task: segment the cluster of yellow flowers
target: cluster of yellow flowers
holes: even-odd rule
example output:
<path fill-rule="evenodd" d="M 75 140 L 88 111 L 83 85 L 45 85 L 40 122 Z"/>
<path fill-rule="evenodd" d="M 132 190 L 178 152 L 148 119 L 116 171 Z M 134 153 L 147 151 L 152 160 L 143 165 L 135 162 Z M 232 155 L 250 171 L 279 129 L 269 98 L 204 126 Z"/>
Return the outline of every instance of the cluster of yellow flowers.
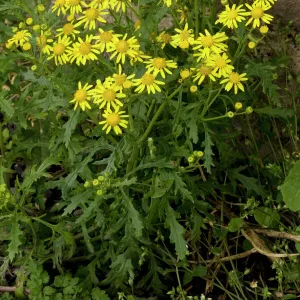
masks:
<path fill-rule="evenodd" d="M 89 3 L 81 0 L 56 0 L 51 8 L 52 12 L 58 16 L 62 15 L 66 23 L 61 27 L 55 30 L 55 38 L 50 38 L 54 30 L 44 25 L 33 25 L 32 17 L 26 20 L 27 27 L 23 23 L 20 30 L 15 30 L 14 36 L 7 41 L 6 48 L 20 47 L 25 51 L 30 50 L 35 41 L 40 50 L 41 55 L 46 55 L 47 60 L 53 60 L 57 66 L 67 64 L 85 65 L 90 61 L 98 61 L 100 56 L 104 54 L 115 61 L 117 71 L 103 80 L 97 80 L 94 88 L 91 84 L 78 82 L 78 87 L 71 102 L 75 104 L 75 109 L 79 106 L 82 110 L 90 109 L 93 104 L 104 110 L 102 114 L 105 120 L 100 122 L 107 134 L 113 129 L 116 134 L 122 134 L 121 127 L 126 128 L 128 124 L 128 117 L 122 109 L 127 93 L 133 88 L 136 93 L 147 91 L 148 94 L 161 92 L 161 86 L 165 84 L 164 79 L 178 68 L 177 63 L 173 60 L 158 56 L 153 57 L 142 52 L 138 37 L 119 34 L 111 30 L 105 30 L 98 25 L 107 22 L 105 18 L 112 11 L 125 13 L 128 7 L 132 8 L 131 1 L 115 0 L 90 0 Z M 247 80 L 245 73 L 238 73 L 232 64 L 235 60 L 229 58 L 227 41 L 229 37 L 222 31 L 212 34 L 207 30 L 196 37 L 192 29 L 190 29 L 186 19 L 187 8 L 177 10 L 180 14 L 180 24 L 186 22 L 183 28 L 176 28 L 174 34 L 163 31 L 157 36 L 156 41 L 163 50 L 167 45 L 187 51 L 191 49 L 194 59 L 193 66 L 188 69 L 181 69 L 179 83 L 191 76 L 193 81 L 200 86 L 205 79 L 215 82 L 218 78 L 228 92 L 234 87 L 234 93 L 244 89 L 242 82 Z M 225 11 L 220 13 L 217 22 L 230 29 L 237 28 L 239 23 L 247 19 L 246 26 L 252 24 L 252 30 L 258 27 L 263 35 L 267 32 L 268 28 L 265 24 L 269 24 L 273 17 L 265 13 L 276 0 L 257 0 L 252 4 L 225 6 Z M 144 65 L 144 73 L 138 78 L 133 74 L 126 74 L 123 70 L 128 62 L 134 67 L 138 62 Z M 173 0 L 162 0 L 169 7 L 177 2 Z M 191 91 L 196 93 L 197 87 L 192 85 Z M 139 22 L 136 28 L 141 27 Z"/>

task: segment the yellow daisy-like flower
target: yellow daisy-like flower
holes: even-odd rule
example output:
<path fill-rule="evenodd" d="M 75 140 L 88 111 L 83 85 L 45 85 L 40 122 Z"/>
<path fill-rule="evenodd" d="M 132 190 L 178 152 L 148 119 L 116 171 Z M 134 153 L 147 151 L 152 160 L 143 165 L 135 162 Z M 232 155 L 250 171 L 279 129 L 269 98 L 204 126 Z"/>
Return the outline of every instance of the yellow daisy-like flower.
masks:
<path fill-rule="evenodd" d="M 127 6 L 126 2 L 128 1 L 125 0 L 114 0 L 110 5 L 113 10 L 117 12 L 120 10 L 124 11 L 122 12 L 124 13 L 126 12 Z M 129 3 L 131 3 L 131 0 L 128 0 Z"/>
<path fill-rule="evenodd" d="M 179 34 L 172 36 L 172 41 L 169 43 L 175 48 L 179 47 L 178 46 L 183 49 L 187 49 L 188 47 L 194 43 L 194 36 L 193 31 L 192 29 L 188 29 L 188 23 L 186 23 L 183 30 L 179 29 L 176 28 L 175 31 Z"/>
<path fill-rule="evenodd" d="M 92 7 L 91 7 L 89 8 L 83 12 L 83 17 L 82 15 L 79 19 L 78 17 L 78 21 L 75 25 L 75 28 L 80 26 L 80 25 L 84 24 L 84 29 L 89 28 L 89 30 L 97 29 L 96 28 L 96 22 L 98 21 L 104 23 L 106 23 L 106 20 L 101 16 L 106 15 L 110 12 L 105 11 Z"/>
<path fill-rule="evenodd" d="M 89 102 L 91 100 L 92 94 L 92 90 L 90 90 L 92 87 L 92 85 L 88 85 L 88 83 L 86 83 L 83 87 L 81 83 L 82 82 L 78 82 L 78 88 L 75 93 L 74 96 L 73 100 L 70 101 L 70 103 L 75 103 L 75 105 L 74 109 L 75 111 L 78 106 L 79 105 L 82 110 L 85 111 L 86 107 L 88 109 L 91 109 Z"/>
<path fill-rule="evenodd" d="M 127 40 L 126 41 L 127 36 L 127 32 L 123 37 L 121 40 L 117 36 L 110 48 L 111 49 L 107 49 L 108 52 L 113 52 L 111 56 L 110 55 L 110 59 L 112 59 L 116 56 L 116 61 L 117 63 L 121 62 L 123 64 L 125 63 L 126 57 L 127 56 L 131 58 L 134 58 L 138 53 L 139 48 L 140 46 L 136 38 L 132 37 Z"/>
<path fill-rule="evenodd" d="M 222 42 L 228 40 L 228 38 L 224 32 L 220 32 L 215 34 L 216 35 L 212 35 L 207 31 L 209 30 L 205 30 L 205 35 L 201 33 L 198 39 L 193 42 L 196 46 L 192 49 L 194 50 L 198 50 L 199 52 L 194 54 L 195 57 L 198 57 L 197 61 L 199 61 L 202 59 L 209 57 L 211 53 L 220 53 L 226 50 L 228 46 Z"/>
<path fill-rule="evenodd" d="M 148 65 L 146 67 L 148 70 L 148 72 L 153 72 L 154 77 L 155 76 L 159 73 L 164 79 L 166 77 L 165 73 L 172 74 L 172 72 L 167 68 L 177 68 L 177 63 L 171 60 L 166 60 L 165 58 L 157 57 L 156 58 L 152 58 L 144 63 Z"/>
<path fill-rule="evenodd" d="M 108 49 L 109 49 L 114 46 L 113 44 L 117 36 L 118 37 L 122 35 L 114 34 L 113 30 L 105 31 L 103 29 L 99 28 L 99 34 L 93 37 L 94 40 L 96 40 L 96 44 L 100 50 L 101 53 Z"/>
<path fill-rule="evenodd" d="M 176 11 L 180 13 L 180 19 L 179 24 L 181 24 L 185 22 L 186 24 L 187 20 L 187 19 L 189 11 L 187 7 L 188 6 L 184 6 L 184 8 L 180 9 L 179 9 Z"/>
<path fill-rule="evenodd" d="M 94 103 L 96 104 L 100 104 L 99 108 L 102 109 L 105 105 L 106 109 L 110 109 L 112 105 L 115 109 L 117 106 L 123 106 L 123 102 L 119 101 L 127 96 L 121 92 L 117 86 L 108 82 L 103 83 L 99 80 L 97 80 L 97 84 L 94 90 L 93 89 Z"/>
<path fill-rule="evenodd" d="M 219 18 L 216 22 L 216 24 L 219 23 L 221 23 L 229 28 L 233 29 L 234 28 L 238 28 L 238 24 L 236 23 L 240 22 L 239 23 L 245 20 L 245 14 L 246 10 L 242 8 L 243 6 L 244 5 L 239 5 L 237 8 L 235 3 L 232 7 L 231 9 L 229 5 L 226 5 L 225 7 L 225 11 L 224 11 L 219 14 Z"/>
<path fill-rule="evenodd" d="M 87 35 L 84 42 L 79 36 L 78 41 L 79 42 L 77 42 L 73 44 L 73 48 L 72 49 L 68 49 L 68 53 L 70 60 L 72 64 L 76 59 L 76 63 L 79 67 L 80 64 L 85 65 L 88 60 L 97 60 L 97 58 L 96 54 L 100 54 L 100 52 L 97 48 L 97 46 L 92 44 L 93 36 L 94 35 Z"/>
<path fill-rule="evenodd" d="M 75 29 L 75 26 L 73 25 L 73 21 L 69 23 L 66 23 L 62 28 L 58 28 L 56 31 L 59 33 L 55 36 L 62 36 L 60 35 L 67 36 L 72 36 L 73 40 L 77 36 L 75 35 L 80 33 L 80 31 Z"/>
<path fill-rule="evenodd" d="M 67 53 L 67 48 L 71 43 L 70 38 L 65 36 L 63 37 L 59 37 L 57 42 L 54 42 L 54 43 L 51 49 L 52 55 L 49 56 L 48 59 L 49 60 L 53 58 L 54 58 L 56 66 L 57 65 L 61 65 L 66 64 L 69 60 Z"/>
<path fill-rule="evenodd" d="M 135 88 L 135 92 L 142 93 L 146 88 L 149 95 L 151 93 L 155 94 L 157 90 L 157 92 L 161 92 L 161 87 L 160 89 L 159 85 L 164 85 L 165 83 L 161 81 L 156 80 L 156 76 L 155 75 L 148 72 L 147 72 L 139 79 L 134 79 L 134 85 L 139 87 Z"/>
<path fill-rule="evenodd" d="M 55 0 L 54 5 L 52 7 L 52 12 L 53 14 L 56 10 L 57 12 L 57 16 L 60 16 L 61 12 L 64 16 L 66 13 L 66 0 Z"/>
<path fill-rule="evenodd" d="M 145 54 L 143 51 L 139 50 L 138 50 L 134 56 L 130 58 L 130 63 L 132 67 L 136 62 L 144 62 L 145 59 L 149 59 L 152 57 L 150 56 Z"/>
<path fill-rule="evenodd" d="M 29 38 L 32 36 L 29 32 L 28 30 L 21 30 L 16 32 L 13 37 L 8 40 L 7 43 L 12 45 L 15 44 L 17 46 L 23 46 L 24 43 L 29 42 Z"/>
<path fill-rule="evenodd" d="M 198 81 L 198 85 L 199 85 L 203 82 L 206 77 L 209 77 L 212 81 L 216 81 L 215 76 L 214 78 L 213 68 L 210 67 L 206 65 L 203 65 L 196 69 L 193 68 L 192 70 L 195 71 L 196 74 L 192 77 L 194 77 L 193 81 L 195 82 Z"/>
<path fill-rule="evenodd" d="M 265 13 L 265 11 L 269 10 L 271 7 L 270 5 L 265 5 L 267 4 L 261 5 L 255 2 L 251 7 L 248 3 L 245 4 L 250 11 L 246 13 L 247 16 L 251 16 L 251 18 L 247 21 L 246 26 L 252 23 L 253 22 L 252 26 L 253 28 L 260 27 L 262 21 L 267 24 L 270 24 L 274 17 L 271 15 Z"/>
<path fill-rule="evenodd" d="M 52 47 L 47 43 L 53 43 L 53 39 L 48 39 L 46 35 L 45 35 L 43 31 L 42 30 L 40 36 L 37 37 L 37 44 L 40 49 L 41 49 L 42 53 L 44 53 L 48 55 L 49 56 L 51 52 Z"/>
<path fill-rule="evenodd" d="M 80 0 L 66 0 L 66 6 L 67 10 L 70 10 L 70 14 L 73 15 L 78 14 L 82 12 L 82 7 L 87 7 L 87 5 L 84 1 Z"/>
<path fill-rule="evenodd" d="M 109 2 L 114 2 L 110 0 L 94 0 L 88 5 L 91 7 L 101 9 L 107 9 L 109 6 Z"/>
<path fill-rule="evenodd" d="M 177 0 L 163 0 L 164 4 L 168 7 L 172 7 L 170 6 L 174 3 L 172 2 L 177 2 Z"/>
<path fill-rule="evenodd" d="M 277 0 L 255 0 L 254 3 L 257 4 L 262 5 L 260 6 L 267 5 L 274 5 Z"/>
<path fill-rule="evenodd" d="M 135 76 L 135 74 L 130 75 L 128 76 L 124 73 L 122 71 L 122 66 L 120 65 L 118 65 L 118 72 L 112 75 L 113 76 L 109 78 L 109 81 L 114 85 L 122 92 L 123 89 L 127 89 L 129 85 L 129 83 Z"/>
<path fill-rule="evenodd" d="M 162 48 L 163 50 L 166 45 L 171 43 L 172 41 L 172 36 L 164 31 L 162 32 L 161 32 L 157 38 L 157 41 L 161 43 L 162 43 L 161 49 Z"/>
<path fill-rule="evenodd" d="M 220 82 L 222 84 L 226 83 L 225 89 L 226 91 L 230 91 L 233 86 L 234 88 L 234 93 L 237 94 L 238 90 L 239 89 L 243 91 L 244 91 L 244 87 L 241 82 L 243 81 L 247 81 L 248 79 L 244 76 L 246 76 L 246 73 L 244 73 L 240 74 L 236 72 L 233 72 L 229 74 L 228 73 L 227 77 Z"/>
<path fill-rule="evenodd" d="M 221 77 L 221 76 L 225 77 L 233 71 L 234 68 L 231 64 L 230 66 L 231 61 L 225 53 L 221 54 L 216 54 L 211 56 L 207 58 L 206 63 L 207 66 L 213 68 L 213 72 L 217 77 Z"/>
<path fill-rule="evenodd" d="M 106 120 L 99 122 L 100 125 L 104 125 L 102 129 L 106 130 L 106 134 L 108 134 L 112 128 L 117 135 L 122 134 L 122 129 L 119 127 L 127 128 L 128 124 L 128 121 L 123 119 L 129 117 L 129 115 L 124 115 L 125 111 L 119 111 L 120 107 L 116 107 L 114 111 L 110 109 L 105 110 L 103 114 L 102 115 Z"/>

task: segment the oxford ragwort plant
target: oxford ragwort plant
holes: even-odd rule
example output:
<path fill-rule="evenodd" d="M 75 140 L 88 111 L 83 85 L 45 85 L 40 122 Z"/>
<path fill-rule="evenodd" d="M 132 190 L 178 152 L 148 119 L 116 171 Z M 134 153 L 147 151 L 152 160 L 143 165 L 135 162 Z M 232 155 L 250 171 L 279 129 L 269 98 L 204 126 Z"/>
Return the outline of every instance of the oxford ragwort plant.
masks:
<path fill-rule="evenodd" d="M 264 42 L 273 18 L 268 12 L 275 0 L 240 1 L 245 3 L 221 3 L 225 5 L 218 14 L 216 1 L 186 1 L 58 0 L 33 6 L 26 1 L 2 4 L 2 10 L 9 13 L 1 29 L 5 32 L 3 55 L 6 61 L 1 73 L 10 77 L 2 76 L 1 109 L 3 113 L 1 128 L 1 218 L 3 242 L 1 252 L 4 258 L 1 273 L 14 273 L 16 296 L 34 299 L 109 299 L 108 294 L 125 300 L 125 293 L 135 295 L 166 295 L 187 297 L 186 285 L 196 278 L 210 278 L 212 285 L 233 299 L 246 299 L 270 295 L 267 284 L 250 289 L 246 271 L 242 275 L 232 263 L 228 277 L 229 286 L 212 271 L 206 261 L 224 253 L 230 256 L 228 236 L 248 226 L 244 219 L 254 215 L 257 224 L 277 228 L 281 219 L 270 200 L 277 195 L 268 185 L 268 180 L 280 185 L 285 176 L 273 176 L 276 163 L 280 173 L 281 163 L 269 157 L 265 162 L 261 156 L 254 126 L 258 115 L 266 123 L 271 121 L 263 116 L 291 120 L 294 110 L 280 108 L 280 96 L 277 91 L 272 73 L 277 68 L 255 58 L 257 48 Z M 238 201 L 246 210 L 229 213 L 225 202 Z M 280 276 L 280 261 L 276 261 L 277 278 L 281 292 L 285 289 Z M 269 175 L 265 173 L 264 163 L 274 163 Z M 51 275 L 49 263 L 63 275 Z M 243 241 L 252 241 L 250 234 L 244 231 Z M 170 292 L 175 277 L 177 289 Z M 236 245 L 236 251 L 242 245 L 241 238 Z M 222 212 L 220 217 L 215 216 L 215 210 Z M 224 219 L 231 220 L 227 229 Z M 242 147 L 241 142 L 247 144 L 248 150 Z M 272 219 L 266 223 L 264 215 Z M 253 245 L 255 252 L 261 246 Z M 165 28 L 162 21 L 169 23 Z"/>

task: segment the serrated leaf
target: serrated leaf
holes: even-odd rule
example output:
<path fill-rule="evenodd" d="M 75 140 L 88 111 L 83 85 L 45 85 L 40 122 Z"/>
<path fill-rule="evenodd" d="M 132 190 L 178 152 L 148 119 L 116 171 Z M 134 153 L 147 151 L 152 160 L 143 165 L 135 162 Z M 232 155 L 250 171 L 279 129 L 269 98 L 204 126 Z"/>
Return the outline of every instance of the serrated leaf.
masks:
<path fill-rule="evenodd" d="M 241 182 L 245 188 L 249 191 L 253 190 L 254 191 L 259 195 L 264 195 L 265 193 L 263 189 L 257 182 L 258 182 L 256 178 L 250 177 L 248 177 L 239 173 L 235 175 L 235 178 Z"/>
<path fill-rule="evenodd" d="M 130 186 L 136 183 L 137 181 L 137 177 L 132 177 L 134 178 L 128 179 L 127 178 L 116 183 L 111 186 L 120 187 Z"/>
<path fill-rule="evenodd" d="M 269 117 L 278 117 L 286 119 L 293 117 L 294 113 L 294 111 L 290 109 L 277 108 L 273 108 L 269 106 L 267 107 L 262 108 L 258 109 L 255 109 L 255 112 L 259 114 L 271 116 Z"/>
<path fill-rule="evenodd" d="M 12 220 L 12 224 L 10 232 L 9 237 L 11 241 L 9 244 L 8 249 L 7 248 L 9 258 L 11 262 L 13 261 L 16 255 L 19 251 L 18 249 L 21 244 L 20 237 L 23 233 L 22 232 L 19 228 L 19 224 L 18 219 L 16 214 L 15 217 L 13 221 Z"/>
<path fill-rule="evenodd" d="M 211 136 L 208 131 L 206 127 L 205 129 L 205 139 L 202 143 L 202 145 L 204 148 L 204 156 L 203 158 L 204 162 L 204 166 L 209 174 L 210 172 L 211 174 L 211 167 L 214 166 L 212 156 L 214 156 L 214 154 L 212 150 L 212 148 L 214 145 L 212 141 Z"/>
<path fill-rule="evenodd" d="M 65 144 L 66 147 L 68 147 L 71 137 L 72 132 L 75 130 L 78 120 L 80 110 L 78 108 L 77 110 L 73 110 L 71 111 L 69 119 L 63 127 L 65 128 L 65 131 L 63 140 Z"/>
<path fill-rule="evenodd" d="M 185 183 L 180 176 L 175 173 L 174 175 L 175 189 L 175 195 L 179 194 L 178 193 L 178 192 L 182 195 L 183 199 L 190 200 L 192 202 L 194 202 L 194 199 L 192 193 L 185 187 L 187 187 Z"/>
<path fill-rule="evenodd" d="M 15 110 L 12 105 L 11 101 L 8 100 L 4 98 L 4 95 L 0 93 L 0 106 L 1 110 L 7 117 L 9 120 L 14 114 Z"/>
<path fill-rule="evenodd" d="M 110 299 L 106 293 L 106 292 L 97 287 L 95 288 L 93 288 L 92 291 L 91 296 L 92 294 L 92 300 L 110 300 Z"/>
<path fill-rule="evenodd" d="M 295 212 L 299 211 L 300 209 L 300 160 L 298 160 L 291 170 L 286 178 L 284 183 L 280 188 L 283 198 L 283 199 L 286 204 L 288 208 Z"/>
<path fill-rule="evenodd" d="M 176 218 L 176 214 L 173 209 L 169 205 L 166 211 L 166 220 L 165 224 L 170 228 L 170 239 L 175 245 L 175 249 L 179 259 L 184 259 L 186 255 L 187 251 L 186 244 L 184 237 L 185 230 L 183 226 L 179 224 Z"/>
<path fill-rule="evenodd" d="M 192 140 L 195 145 L 198 141 L 199 140 L 198 135 L 198 131 L 197 120 L 193 118 L 191 119 L 190 120 L 187 125 L 189 129 L 189 138 L 192 139 Z"/>

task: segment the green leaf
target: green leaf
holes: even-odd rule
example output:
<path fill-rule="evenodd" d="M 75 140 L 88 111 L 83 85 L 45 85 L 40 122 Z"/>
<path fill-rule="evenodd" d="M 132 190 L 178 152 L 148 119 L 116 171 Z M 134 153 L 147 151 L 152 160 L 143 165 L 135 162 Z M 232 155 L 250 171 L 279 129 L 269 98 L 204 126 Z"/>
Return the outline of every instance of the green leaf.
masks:
<path fill-rule="evenodd" d="M 212 150 L 212 148 L 214 145 L 212 141 L 210 133 L 208 132 L 208 128 L 205 127 L 205 139 L 202 144 L 202 145 L 204 148 L 204 158 L 203 156 L 204 162 L 204 166 L 207 170 L 208 173 L 211 173 L 211 167 L 214 166 L 213 160 L 212 157 L 214 154 Z"/>
<path fill-rule="evenodd" d="M 110 299 L 106 293 L 102 290 L 99 288 L 97 287 L 92 289 L 92 294 L 91 292 L 92 298 L 94 300 L 110 300 Z"/>
<path fill-rule="evenodd" d="M 280 216 L 277 211 L 267 207 L 259 207 L 254 210 L 254 217 L 255 219 L 261 226 L 269 228 L 272 228 L 279 224 L 280 219 Z"/>
<path fill-rule="evenodd" d="M 130 179 L 124 179 L 123 181 L 123 179 L 120 181 L 112 185 L 113 186 L 119 187 L 130 186 L 136 183 L 137 181 L 137 177 L 134 177 Z"/>
<path fill-rule="evenodd" d="M 243 226 L 244 222 L 242 218 L 234 218 L 232 219 L 231 219 L 228 225 L 228 230 L 231 232 L 236 232 Z"/>
<path fill-rule="evenodd" d="M 252 177 L 248 177 L 244 175 L 237 173 L 239 174 L 235 174 L 235 178 L 241 182 L 245 188 L 249 191 L 253 190 L 255 192 L 259 195 L 263 195 L 265 194 L 263 188 L 257 183 L 257 179 L 256 179 Z"/>
<path fill-rule="evenodd" d="M 294 115 L 294 111 L 290 109 L 277 108 L 273 108 L 269 106 L 267 107 L 262 108 L 258 109 L 255 109 L 255 112 L 259 114 L 266 115 L 267 115 L 271 117 L 278 117 L 282 118 L 287 119 L 293 116 Z"/>
<path fill-rule="evenodd" d="M 175 211 L 170 207 L 169 205 L 166 211 L 166 223 L 165 223 L 170 229 L 170 239 L 175 245 L 175 249 L 177 254 L 180 259 L 184 259 L 187 253 L 186 240 L 185 242 L 184 236 L 185 230 L 183 226 L 179 224 L 177 220 L 176 219 L 176 215 Z"/>
<path fill-rule="evenodd" d="M 12 105 L 11 101 L 8 100 L 4 98 L 4 96 L 1 92 L 0 94 L 0 106 L 2 113 L 3 111 L 9 120 L 12 116 L 13 116 L 15 111 Z"/>
<path fill-rule="evenodd" d="M 20 240 L 20 236 L 24 234 L 22 232 L 19 228 L 19 224 L 18 219 L 16 214 L 15 217 L 13 221 L 12 222 L 11 230 L 9 236 L 11 242 L 10 242 L 7 250 L 10 261 L 13 261 L 16 255 L 19 251 L 18 249 L 21 244 L 22 244 Z"/>
<path fill-rule="evenodd" d="M 65 144 L 66 147 L 68 147 L 71 137 L 72 132 L 75 130 L 78 120 L 80 110 L 78 109 L 74 111 L 74 110 L 71 111 L 69 119 L 63 127 L 65 128 L 65 131 L 63 140 Z"/>
<path fill-rule="evenodd" d="M 176 174 L 178 173 L 174 173 L 175 192 L 175 196 L 176 194 L 177 196 L 178 192 L 182 194 L 183 199 L 190 200 L 192 202 L 194 202 L 194 198 L 192 194 L 186 187 L 187 187 L 185 183 L 179 175 Z"/>
<path fill-rule="evenodd" d="M 193 118 L 192 118 L 187 125 L 189 128 L 189 138 L 192 139 L 192 140 L 195 145 L 198 141 L 199 140 L 198 135 L 198 131 L 197 120 Z"/>
<path fill-rule="evenodd" d="M 291 170 L 286 178 L 284 183 L 280 188 L 283 198 L 283 199 L 286 204 L 288 208 L 295 212 L 299 211 L 300 209 L 300 160 L 298 160 Z"/>
<path fill-rule="evenodd" d="M 193 277 L 202 277 L 206 276 L 207 272 L 207 268 L 204 266 L 198 265 L 198 267 L 197 265 L 193 271 Z"/>

